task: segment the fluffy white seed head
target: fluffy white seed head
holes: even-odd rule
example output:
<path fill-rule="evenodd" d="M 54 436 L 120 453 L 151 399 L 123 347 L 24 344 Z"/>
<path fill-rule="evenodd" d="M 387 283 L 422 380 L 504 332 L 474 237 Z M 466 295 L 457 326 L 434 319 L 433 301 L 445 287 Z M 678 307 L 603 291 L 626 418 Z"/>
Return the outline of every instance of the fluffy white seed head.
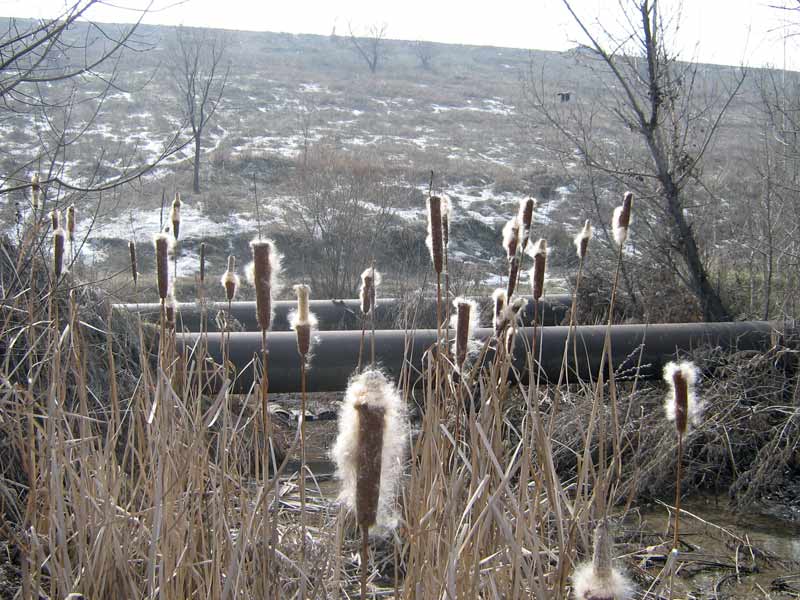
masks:
<path fill-rule="evenodd" d="M 368 314 L 377 301 L 377 287 L 382 283 L 382 277 L 380 273 L 371 266 L 362 272 L 361 277 L 361 283 L 359 291 L 359 296 L 361 304 L 361 309 L 363 314 Z"/>
<path fill-rule="evenodd" d="M 179 236 L 181 216 L 180 211 L 182 203 L 181 201 L 180 194 L 176 192 L 175 198 L 172 203 L 169 216 L 169 219 L 172 224 L 172 232 L 175 239 L 177 240 Z"/>
<path fill-rule="evenodd" d="M 674 423 L 678 432 L 682 435 L 687 432 L 689 425 L 696 427 L 701 424 L 704 407 L 704 403 L 698 400 L 696 392 L 696 384 L 698 377 L 698 370 L 692 362 L 684 361 L 680 362 L 669 362 L 664 368 L 663 377 L 669 385 L 669 390 L 665 402 L 666 418 Z"/>
<path fill-rule="evenodd" d="M 516 215 L 505 224 L 502 233 L 502 242 L 503 246 L 506 251 L 507 257 L 510 261 L 516 254 L 519 241 L 520 224 Z"/>
<path fill-rule="evenodd" d="M 586 257 L 589 242 L 594 234 L 589 220 L 586 220 L 584 226 L 580 232 L 575 236 L 574 241 L 578 257 L 582 259 Z"/>
<path fill-rule="evenodd" d="M 297 297 L 297 308 L 289 313 L 288 318 L 290 326 L 296 332 L 297 338 L 298 350 L 301 356 L 308 357 L 313 341 L 313 332 L 317 327 L 317 318 L 309 309 L 310 287 L 304 284 L 298 284 L 293 287 Z"/>
<path fill-rule="evenodd" d="M 408 426 L 405 408 L 401 397 L 395 386 L 378 370 L 370 369 L 354 376 L 350 380 L 339 413 L 337 439 L 330 453 L 337 467 L 337 477 L 341 483 L 339 499 L 349 510 L 356 512 L 357 489 L 359 474 L 359 413 L 361 405 L 383 410 L 384 434 L 380 451 L 381 461 L 378 504 L 376 524 L 378 528 L 395 528 L 398 519 L 396 500 L 406 461 Z"/>
<path fill-rule="evenodd" d="M 612 220 L 612 224 L 613 236 L 617 244 L 621 246 L 625 244 L 628 236 L 628 231 L 631 219 L 632 207 L 632 202 L 633 196 L 631 192 L 625 192 L 623 200 L 623 204 L 614 209 Z"/>
<path fill-rule="evenodd" d="M 579 565 L 575 570 L 572 577 L 574 596 L 576 600 L 626 600 L 632 597 L 633 591 L 633 586 L 626 576 L 612 565 L 613 540 L 605 522 L 601 522 L 595 530 L 593 560 Z"/>
<path fill-rule="evenodd" d="M 34 210 L 38 210 L 40 205 L 40 200 L 41 190 L 39 174 L 38 173 L 34 173 L 31 180 L 31 200 L 32 206 Z"/>
<path fill-rule="evenodd" d="M 239 288 L 240 284 L 240 280 L 235 271 L 235 256 L 230 255 L 228 259 L 228 266 L 221 279 L 221 284 L 226 292 L 226 299 L 231 302 L 234 299 L 236 292 Z"/>

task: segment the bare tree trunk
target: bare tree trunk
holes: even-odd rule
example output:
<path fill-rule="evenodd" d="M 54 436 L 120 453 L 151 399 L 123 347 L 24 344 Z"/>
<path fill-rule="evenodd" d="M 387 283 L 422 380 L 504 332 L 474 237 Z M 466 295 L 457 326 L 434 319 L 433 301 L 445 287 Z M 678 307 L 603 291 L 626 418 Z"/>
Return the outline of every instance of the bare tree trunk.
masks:
<path fill-rule="evenodd" d="M 194 154 L 193 186 L 193 193 L 200 193 L 200 169 L 201 147 L 201 130 L 198 130 L 196 137 L 195 135 Z"/>

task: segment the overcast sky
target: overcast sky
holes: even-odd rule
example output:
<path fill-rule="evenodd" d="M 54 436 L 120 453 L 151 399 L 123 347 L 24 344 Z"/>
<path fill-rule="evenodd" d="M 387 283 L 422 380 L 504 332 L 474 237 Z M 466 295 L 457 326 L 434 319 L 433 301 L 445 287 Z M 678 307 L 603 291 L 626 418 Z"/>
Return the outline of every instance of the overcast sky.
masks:
<path fill-rule="evenodd" d="M 387 23 L 387 37 L 399 39 L 421 39 L 441 42 L 556 50 L 562 50 L 587 40 L 576 27 L 561 0 L 488 0 L 467 2 L 456 0 L 278 0 L 153 0 L 153 9 L 144 22 L 155 24 L 202 26 L 262 31 L 329 34 L 335 26 L 337 33 L 346 34 L 350 23 L 357 32 L 373 23 Z M 800 37 L 790 38 L 784 45 L 784 33 L 800 33 L 800 12 L 782 11 L 772 6 L 797 6 L 797 0 L 661 0 L 659 7 L 663 15 L 674 14 L 679 7 L 681 17 L 675 49 L 680 49 L 683 58 L 723 64 L 782 67 L 800 70 Z M 608 30 L 619 31 L 625 24 L 618 5 L 629 0 L 571 0 L 575 10 L 588 25 L 603 24 Z M 64 9 L 66 0 L 0 0 L 0 15 L 37 18 L 52 17 Z M 112 0 L 89 9 L 88 17 L 101 22 L 126 22 L 138 17 L 137 11 L 148 5 L 146 0 Z"/>

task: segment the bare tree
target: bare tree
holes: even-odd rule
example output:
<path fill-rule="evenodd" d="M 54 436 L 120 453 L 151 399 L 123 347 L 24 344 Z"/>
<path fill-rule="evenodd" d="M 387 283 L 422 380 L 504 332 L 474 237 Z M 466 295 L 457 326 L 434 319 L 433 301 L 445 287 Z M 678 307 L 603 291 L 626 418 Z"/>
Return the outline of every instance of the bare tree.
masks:
<path fill-rule="evenodd" d="M 369 25 L 365 36 L 360 37 L 356 36 L 350 24 L 348 25 L 351 42 L 358 53 L 364 59 L 368 66 L 371 73 L 375 73 L 385 56 L 385 51 L 383 42 L 385 38 L 387 27 L 387 23 Z"/>
<path fill-rule="evenodd" d="M 32 170 L 39 173 L 44 191 L 54 186 L 63 191 L 88 193 L 108 190 L 136 179 L 182 148 L 180 129 L 165 140 L 161 152 L 143 162 L 133 160 L 131 156 L 110 156 L 108 149 L 93 148 L 94 158 L 81 169 L 65 172 L 65 162 L 77 154 L 88 154 L 78 148 L 80 142 L 92 128 L 111 93 L 127 92 L 120 81 L 119 68 L 124 54 L 147 52 L 151 46 L 137 34 L 139 22 L 125 26 L 101 24 L 91 21 L 92 7 L 103 3 L 98 0 L 75 0 L 68 3 L 56 18 L 42 20 L 8 19 L 0 36 L 0 119 L 18 129 L 23 122 L 35 132 L 35 139 L 27 144 L 18 144 L 14 160 L 5 162 L 0 195 L 28 188 Z M 148 12 L 149 4 L 140 11 L 140 20 Z"/>
<path fill-rule="evenodd" d="M 177 27 L 175 37 L 174 65 L 172 65 L 173 78 L 178 91 L 180 105 L 193 137 L 194 145 L 193 176 L 193 191 L 200 194 L 200 171 L 203 135 L 207 126 L 216 113 L 222 99 L 230 71 L 230 64 L 224 64 L 224 58 L 227 42 L 224 32 L 214 30 Z"/>
<path fill-rule="evenodd" d="M 438 46 L 432 42 L 421 40 L 419 40 L 412 43 L 413 50 L 419 61 L 423 69 L 427 70 L 431 70 L 433 60 L 438 52 Z"/>
<path fill-rule="evenodd" d="M 702 88 L 697 64 L 679 62 L 669 47 L 670 25 L 660 17 L 657 0 L 628 0 L 620 3 L 626 11 L 622 20 L 629 28 L 626 34 L 615 38 L 599 25 L 599 33 L 594 33 L 576 12 L 569 0 L 561 0 L 589 41 L 578 53 L 592 62 L 596 79 L 594 91 L 604 100 L 555 106 L 545 88 L 534 83 L 529 88 L 534 111 L 555 129 L 573 157 L 579 156 L 585 167 L 605 174 L 622 187 L 633 189 L 640 200 L 637 211 L 641 216 L 637 230 L 649 242 L 637 245 L 637 250 L 651 260 L 671 270 L 695 296 L 706 320 L 729 320 L 730 313 L 709 277 L 706 258 L 699 242 L 696 215 L 701 214 L 700 197 L 711 200 L 702 176 L 703 158 L 715 137 L 731 102 L 740 89 L 745 75 L 742 71 L 733 80 L 726 94 L 711 98 Z"/>

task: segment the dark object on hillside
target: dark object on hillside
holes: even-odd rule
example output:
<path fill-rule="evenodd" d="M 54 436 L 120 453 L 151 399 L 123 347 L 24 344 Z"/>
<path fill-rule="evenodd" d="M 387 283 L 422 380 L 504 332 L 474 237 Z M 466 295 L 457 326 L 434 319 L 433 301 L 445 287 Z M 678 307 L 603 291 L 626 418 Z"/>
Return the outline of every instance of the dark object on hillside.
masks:
<path fill-rule="evenodd" d="M 675 324 L 657 325 L 617 325 L 611 327 L 611 346 L 613 350 L 613 364 L 618 373 L 637 372 L 636 365 L 641 364 L 637 374 L 639 378 L 661 377 L 661 367 L 679 352 L 705 346 L 743 350 L 766 350 L 794 328 L 781 322 L 750 321 L 734 323 Z M 345 389 L 349 377 L 356 369 L 361 338 L 360 330 L 318 333 L 310 369 L 307 374 L 309 392 L 336 391 Z M 421 357 L 436 342 L 437 330 L 420 330 L 407 334 L 402 331 L 375 331 L 376 360 L 394 379 L 398 378 L 405 361 L 410 363 L 412 383 L 416 381 L 421 370 Z M 270 393 L 298 392 L 300 383 L 300 365 L 294 332 L 277 332 L 268 334 L 267 343 L 270 352 L 269 371 Z M 567 357 L 573 357 L 573 347 L 577 352 L 579 368 L 570 360 L 570 378 L 580 377 L 585 380 L 595 376 L 600 362 L 606 331 L 606 326 L 580 326 L 576 330 L 577 345 L 570 343 Z M 239 374 L 234 384 L 234 391 L 247 392 L 253 384 L 252 358 L 261 348 L 261 333 L 239 333 L 231 335 L 230 359 Z M 560 373 L 568 326 L 537 328 L 537 341 L 542 348 L 539 372 L 542 382 L 557 380 Z M 522 328 L 517 333 L 514 350 L 514 365 L 524 380 L 528 380 L 526 346 L 530 345 L 533 328 Z M 218 363 L 221 359 L 222 334 L 207 334 L 208 352 Z M 177 347 L 189 350 L 202 338 L 197 334 L 177 334 Z M 486 341 L 494 336 L 494 328 L 483 328 L 475 331 L 475 340 Z M 212 389 L 216 382 L 208 381 Z"/>
<path fill-rule="evenodd" d="M 426 300 L 415 306 L 417 300 L 384 298 L 376 300 L 376 329 L 402 329 L 406 321 L 410 322 L 415 309 L 417 314 L 414 324 L 416 328 L 435 328 L 435 301 Z M 355 299 L 339 300 L 310 300 L 310 310 L 318 317 L 320 330 L 353 330 L 361 328 L 360 311 L 360 300 Z M 558 325 L 565 322 L 571 303 L 571 297 L 567 295 L 553 295 L 542 298 L 539 306 L 538 317 L 542 325 Z M 231 303 L 232 323 L 236 324 L 231 331 L 258 331 L 255 314 L 255 302 L 241 301 Z M 190 332 L 200 332 L 200 309 L 197 303 L 178 303 L 178 329 Z M 273 301 L 274 315 L 272 325 L 272 331 L 290 331 L 287 314 L 297 306 L 295 301 Z M 157 321 L 160 309 L 157 303 L 141 304 L 116 304 L 115 309 L 141 314 L 144 320 L 153 322 Z M 215 317 L 220 313 L 227 314 L 227 302 L 212 302 L 207 305 L 207 332 L 222 332 L 221 323 Z M 522 313 L 522 321 L 524 325 L 532 324 L 534 313 L 534 304 L 530 299 Z M 480 298 L 479 302 L 485 314 L 489 314 L 491 298 Z M 482 321 L 489 323 L 490 317 Z"/>
<path fill-rule="evenodd" d="M 569 92 L 558 92 L 557 95 L 561 103 L 569 102 L 571 97 L 571 93 Z"/>

